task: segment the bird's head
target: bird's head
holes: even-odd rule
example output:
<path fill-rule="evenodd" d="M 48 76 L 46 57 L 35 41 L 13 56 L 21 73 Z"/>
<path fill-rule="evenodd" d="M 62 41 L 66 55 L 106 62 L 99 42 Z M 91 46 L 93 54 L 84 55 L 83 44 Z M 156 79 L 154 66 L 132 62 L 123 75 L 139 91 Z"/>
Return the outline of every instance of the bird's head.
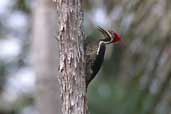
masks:
<path fill-rule="evenodd" d="M 102 28 L 98 26 L 97 29 L 104 35 L 105 39 L 100 40 L 102 41 L 106 44 L 114 43 L 114 44 L 120 41 L 121 39 L 121 38 L 116 32 L 112 31 L 105 30 Z"/>

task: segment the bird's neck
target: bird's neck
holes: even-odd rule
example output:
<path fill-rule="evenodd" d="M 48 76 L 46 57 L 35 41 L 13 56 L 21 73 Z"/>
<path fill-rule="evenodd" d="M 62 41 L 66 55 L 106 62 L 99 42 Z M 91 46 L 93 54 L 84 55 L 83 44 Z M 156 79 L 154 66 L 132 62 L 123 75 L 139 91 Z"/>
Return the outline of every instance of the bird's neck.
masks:
<path fill-rule="evenodd" d="M 104 41 L 99 41 L 97 52 L 97 55 L 99 55 L 102 49 L 104 49 L 106 44 L 105 43 Z"/>

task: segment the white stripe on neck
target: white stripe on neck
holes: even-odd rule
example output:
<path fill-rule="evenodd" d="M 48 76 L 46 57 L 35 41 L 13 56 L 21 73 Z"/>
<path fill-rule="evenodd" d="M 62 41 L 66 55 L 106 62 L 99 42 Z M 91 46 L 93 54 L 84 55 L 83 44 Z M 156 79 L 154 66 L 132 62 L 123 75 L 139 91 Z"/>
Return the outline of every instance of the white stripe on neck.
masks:
<path fill-rule="evenodd" d="M 99 54 L 100 48 L 102 43 L 106 43 L 104 41 L 100 41 L 99 44 L 97 51 L 97 56 Z"/>

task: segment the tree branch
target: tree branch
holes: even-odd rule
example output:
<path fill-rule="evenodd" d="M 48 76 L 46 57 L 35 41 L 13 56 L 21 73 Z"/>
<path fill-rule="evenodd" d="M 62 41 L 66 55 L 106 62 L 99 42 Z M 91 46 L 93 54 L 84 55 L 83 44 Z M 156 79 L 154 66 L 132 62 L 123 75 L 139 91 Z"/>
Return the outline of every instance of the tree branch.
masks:
<path fill-rule="evenodd" d="M 82 17 L 81 4 L 80 0 L 57 0 L 57 8 L 59 31 L 58 37 L 59 41 L 60 55 L 60 63 L 59 70 L 61 74 L 57 77 L 60 83 L 61 88 L 62 106 L 62 110 L 63 114 L 85 114 L 86 112 L 85 94 L 86 92 L 85 79 L 84 60 L 83 39 L 83 34 L 81 30 L 82 22 Z"/>

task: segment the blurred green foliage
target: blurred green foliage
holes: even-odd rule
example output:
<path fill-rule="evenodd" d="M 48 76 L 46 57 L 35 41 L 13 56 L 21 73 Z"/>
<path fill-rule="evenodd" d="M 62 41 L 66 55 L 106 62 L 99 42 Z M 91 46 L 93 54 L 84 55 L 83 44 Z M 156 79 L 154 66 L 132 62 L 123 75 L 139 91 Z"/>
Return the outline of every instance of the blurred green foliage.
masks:
<path fill-rule="evenodd" d="M 23 110 L 27 107 L 31 105 L 33 105 L 33 97 L 32 93 L 28 95 L 24 93 L 18 94 L 16 88 L 16 84 L 14 83 L 11 84 L 10 78 L 12 77 L 8 76 L 13 74 L 13 78 L 16 75 L 19 70 L 25 67 L 29 66 L 30 65 L 26 62 L 29 54 L 28 53 L 29 48 L 28 43 L 25 43 L 23 39 L 29 37 L 21 30 L 19 30 L 19 32 L 14 32 L 16 29 L 16 31 L 19 29 L 15 27 L 14 31 L 9 27 L 11 27 L 8 22 L 10 22 L 10 16 L 17 12 L 24 12 L 22 13 L 29 16 L 31 14 L 29 5 L 25 2 L 28 0 L 15 0 L 10 2 L 9 1 L 3 2 L 1 2 L 2 8 L 2 12 L 0 15 L 0 39 L 1 47 L 0 60 L 0 114 L 21 114 Z M 16 39 L 13 41 L 19 41 L 20 43 L 17 47 L 21 46 L 23 51 L 22 51 L 16 56 L 11 55 L 11 57 L 6 57 L 6 56 L 10 56 L 10 54 L 8 55 L 8 51 L 11 51 L 11 47 L 16 48 L 11 46 L 9 42 L 9 46 L 4 46 L 7 41 L 12 42 L 11 39 Z M 25 30 L 26 30 L 30 27 L 26 26 Z M 9 87 L 9 85 L 11 86 L 12 84 L 13 88 Z M 7 54 L 4 57 L 3 53 Z M 7 48 L 6 49 L 8 50 L 1 50 L 3 49 Z M 16 23 L 12 24 L 15 25 L 15 24 Z"/>
<path fill-rule="evenodd" d="M 13 8 L 15 9 L 13 10 L 19 10 L 24 12 L 28 14 L 32 13 L 31 12 L 31 10 L 28 4 L 27 5 L 28 0 L 17 0 Z"/>

